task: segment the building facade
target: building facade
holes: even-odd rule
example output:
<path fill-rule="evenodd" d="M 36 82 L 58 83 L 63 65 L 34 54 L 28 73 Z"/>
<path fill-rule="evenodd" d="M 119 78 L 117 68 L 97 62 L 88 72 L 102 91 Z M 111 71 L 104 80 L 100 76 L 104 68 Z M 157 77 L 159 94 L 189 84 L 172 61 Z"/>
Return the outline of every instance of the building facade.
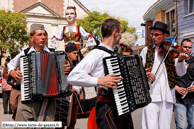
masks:
<path fill-rule="evenodd" d="M 160 21 L 166 23 L 168 26 L 168 28 L 167 28 L 170 33 L 170 34 L 167 38 L 167 40 L 173 39 L 172 38 L 178 30 L 178 17 L 177 19 L 178 14 L 177 10 L 178 6 L 176 0 L 159 0 L 151 6 L 146 12 L 143 17 L 143 18 L 145 22 L 145 44 L 147 45 L 151 43 L 152 42 L 151 39 L 150 35 L 151 31 L 149 28 L 152 27 L 155 22 L 156 21 Z"/>
<path fill-rule="evenodd" d="M 189 38 L 194 44 L 194 0 L 179 0 L 178 6 L 179 10 L 179 16 L 178 14 L 179 21 L 179 25 L 178 23 L 179 29 L 179 35 L 180 41 L 181 41 L 186 38 Z M 192 53 L 194 53 L 194 49 L 193 48 Z"/>

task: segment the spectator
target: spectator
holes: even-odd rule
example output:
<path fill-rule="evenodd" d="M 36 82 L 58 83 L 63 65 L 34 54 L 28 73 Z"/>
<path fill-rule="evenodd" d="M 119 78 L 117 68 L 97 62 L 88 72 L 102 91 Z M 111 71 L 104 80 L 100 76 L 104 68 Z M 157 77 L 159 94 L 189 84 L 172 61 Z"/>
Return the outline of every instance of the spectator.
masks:
<path fill-rule="evenodd" d="M 20 83 L 20 81 L 16 81 L 11 75 L 10 73 L 7 80 L 7 83 L 12 86 L 12 89 L 10 95 L 10 99 L 11 109 L 13 114 L 12 119 L 15 120 L 15 118 L 17 110 L 18 105 L 21 99 Z M 17 67 L 17 70 L 19 70 L 19 67 Z"/>
<path fill-rule="evenodd" d="M 174 114 L 176 126 L 176 129 L 194 129 L 194 83 L 193 85 L 194 79 L 194 58 L 192 57 L 190 57 L 187 61 L 186 59 L 187 65 L 187 73 L 183 76 L 176 76 L 176 87 L 175 85 L 176 93 L 176 103 L 174 103 Z M 181 43 L 181 47 L 183 52 L 187 54 L 190 54 L 192 49 L 192 41 L 189 39 L 184 39 Z M 188 127 L 187 125 L 188 122 Z M 184 96 L 186 97 L 183 97 Z"/>
<path fill-rule="evenodd" d="M 5 67 L 4 68 L 1 72 L 2 78 L 2 86 L 1 84 L 2 88 L 3 95 L 2 93 L 3 100 L 3 104 L 4 114 L 9 114 L 7 113 L 12 114 L 10 103 L 9 98 L 10 100 L 10 92 L 12 88 L 11 85 L 7 84 L 7 80 L 9 73 L 8 72 L 7 63 L 5 63 Z M 9 101 L 9 111 L 7 111 L 8 103 Z"/>

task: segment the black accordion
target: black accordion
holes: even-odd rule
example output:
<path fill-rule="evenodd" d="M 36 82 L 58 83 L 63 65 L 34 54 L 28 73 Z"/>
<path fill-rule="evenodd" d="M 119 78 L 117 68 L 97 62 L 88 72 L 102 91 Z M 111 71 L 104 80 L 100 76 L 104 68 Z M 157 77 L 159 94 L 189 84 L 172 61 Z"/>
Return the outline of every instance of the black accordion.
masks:
<path fill-rule="evenodd" d="M 26 56 L 24 56 L 20 57 L 20 71 L 22 72 L 23 78 L 22 82 L 21 83 L 21 101 L 26 101 L 44 97 L 54 97 L 52 98 L 60 97 L 64 95 L 69 94 L 69 90 L 67 80 L 67 76 L 68 75 L 64 74 L 64 69 L 63 65 L 65 65 L 64 59 L 65 61 L 67 57 L 65 52 L 61 51 L 56 51 L 54 52 L 47 53 L 43 52 L 33 52 Z"/>
<path fill-rule="evenodd" d="M 115 102 L 118 117 L 121 117 L 126 115 L 139 108 L 143 107 L 147 105 L 151 102 L 151 100 L 149 92 L 149 87 L 147 78 L 145 70 L 143 66 L 141 57 L 139 55 L 135 54 L 136 55 L 122 55 L 106 57 L 103 60 L 105 74 L 116 74 L 114 75 L 123 77 L 123 81 L 122 79 L 121 82 L 117 84 L 117 88 L 115 89 L 111 89 L 109 90 L 113 96 L 112 98 L 114 98 L 113 102 Z"/>

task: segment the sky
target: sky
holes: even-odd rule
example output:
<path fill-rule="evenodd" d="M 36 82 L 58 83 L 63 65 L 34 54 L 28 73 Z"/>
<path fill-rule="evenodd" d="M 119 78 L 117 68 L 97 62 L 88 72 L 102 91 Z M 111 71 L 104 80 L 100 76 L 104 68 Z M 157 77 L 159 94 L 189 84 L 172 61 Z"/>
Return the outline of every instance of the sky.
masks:
<path fill-rule="evenodd" d="M 145 13 L 157 0 L 89 0 L 79 0 L 87 9 L 91 11 L 96 10 L 102 12 L 107 12 L 112 16 L 114 16 L 124 18 L 128 21 L 129 25 L 134 27 L 138 30 L 144 30 L 144 27 L 141 27 L 140 24 L 145 22 L 144 21 L 143 18 L 142 18 Z M 141 45 L 145 44 L 144 43 L 144 39 L 140 39 L 140 37 L 136 43 L 136 44 Z"/>

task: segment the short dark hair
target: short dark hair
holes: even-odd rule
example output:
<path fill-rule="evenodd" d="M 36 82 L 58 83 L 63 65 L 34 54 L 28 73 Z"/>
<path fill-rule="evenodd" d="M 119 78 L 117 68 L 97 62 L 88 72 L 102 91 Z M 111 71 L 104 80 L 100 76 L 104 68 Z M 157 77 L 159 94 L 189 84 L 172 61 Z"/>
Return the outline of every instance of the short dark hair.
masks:
<path fill-rule="evenodd" d="M 69 42 L 66 47 L 65 50 L 65 52 L 70 52 L 77 51 L 77 47 L 75 43 L 71 42 Z"/>
<path fill-rule="evenodd" d="M 115 29 L 119 32 L 120 32 L 120 25 L 121 25 L 119 21 L 115 19 L 108 19 L 104 21 L 101 28 L 102 35 L 103 39 L 105 37 L 109 37 Z"/>
<path fill-rule="evenodd" d="M 34 36 L 36 32 L 34 31 L 30 33 L 30 36 Z"/>
<path fill-rule="evenodd" d="M 191 42 L 192 44 L 192 41 L 190 39 L 186 38 L 187 39 L 183 39 L 181 43 L 181 47 L 183 44 L 183 42 L 188 41 L 186 42 Z"/>
<path fill-rule="evenodd" d="M 123 50 L 123 52 L 130 52 L 132 55 L 133 51 L 130 47 L 125 47 Z"/>

